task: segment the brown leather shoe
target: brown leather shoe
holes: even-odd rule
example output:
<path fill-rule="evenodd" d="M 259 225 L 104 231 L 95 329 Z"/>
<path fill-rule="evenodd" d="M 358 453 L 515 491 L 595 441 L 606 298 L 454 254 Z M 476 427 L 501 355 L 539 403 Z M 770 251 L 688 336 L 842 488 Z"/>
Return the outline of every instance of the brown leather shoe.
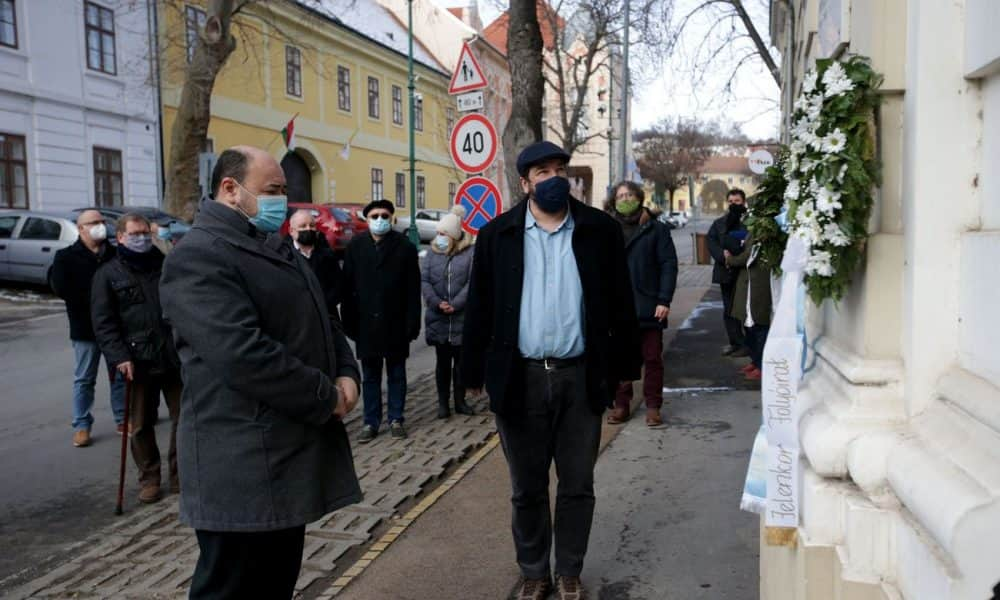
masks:
<path fill-rule="evenodd" d="M 159 483 L 146 483 L 148 484 L 143 484 L 140 490 L 138 499 L 141 503 L 150 504 L 155 503 L 161 499 L 161 492 Z"/>
<path fill-rule="evenodd" d="M 534 579 L 522 578 L 515 593 L 511 597 L 512 600 L 544 600 L 549 597 L 553 589 L 551 580 L 547 578 L 543 579 Z"/>
<path fill-rule="evenodd" d="M 556 586 L 559 600 L 586 600 L 586 593 L 579 577 L 556 576 Z"/>
<path fill-rule="evenodd" d="M 630 417 L 629 411 L 627 408 L 615 407 L 609 412 L 606 423 L 615 425 L 624 423 L 628 421 Z"/>
<path fill-rule="evenodd" d="M 646 417 L 645 419 L 647 427 L 654 429 L 663 428 L 665 425 L 659 409 L 647 408 Z"/>
<path fill-rule="evenodd" d="M 90 446 L 92 442 L 89 430 L 78 430 L 74 433 L 73 440 L 73 445 L 76 447 L 85 447 Z"/>

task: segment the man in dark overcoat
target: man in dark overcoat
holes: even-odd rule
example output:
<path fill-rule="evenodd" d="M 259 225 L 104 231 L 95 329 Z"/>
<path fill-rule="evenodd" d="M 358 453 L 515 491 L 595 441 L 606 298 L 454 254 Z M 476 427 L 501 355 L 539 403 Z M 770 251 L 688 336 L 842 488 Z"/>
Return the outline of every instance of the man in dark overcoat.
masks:
<path fill-rule="evenodd" d="M 195 528 L 201 553 L 191 582 L 190 599 L 291 598 L 301 565 L 305 525 L 339 508 L 362 500 L 343 419 L 357 402 L 359 373 L 348 342 L 330 318 L 319 283 L 306 262 L 277 232 L 286 215 L 286 179 L 277 161 L 263 150 L 238 146 L 220 154 L 211 180 L 214 200 L 203 201 L 191 231 L 166 259 L 160 288 L 163 309 L 174 330 L 184 385 L 177 439 L 181 489 L 180 519 Z"/>
<path fill-rule="evenodd" d="M 743 190 L 735 188 L 728 192 L 727 197 L 728 208 L 727 213 L 713 222 L 707 234 L 708 249 L 714 261 L 712 282 L 719 284 L 724 306 L 723 317 L 728 343 L 722 350 L 723 355 L 740 357 L 750 355 L 745 345 L 745 339 L 742 324 L 731 316 L 738 270 L 730 268 L 726 263 L 725 251 L 735 256 L 742 252 L 743 242 L 746 236 L 746 229 L 742 223 L 742 217 L 746 210 L 746 196 Z"/>
<path fill-rule="evenodd" d="M 581 598 L 584 592 L 580 580 L 595 504 L 593 471 L 597 456 L 603 410 L 611 406 L 619 383 L 640 378 L 639 334 L 621 227 L 609 216 L 572 198 L 566 169 L 570 156 L 551 142 L 539 142 L 524 148 L 517 161 L 524 201 L 479 230 L 463 335 L 463 378 L 471 394 L 478 394 L 485 384 L 508 463 L 512 486 L 512 529 L 522 580 L 514 596 L 523 600 L 544 600 L 551 591 L 550 553 L 554 534 L 556 587 L 561 599 Z M 549 504 L 549 469 L 554 460 L 559 478 L 554 523 Z"/>
<path fill-rule="evenodd" d="M 371 202 L 362 211 L 369 224 L 369 233 L 353 239 L 346 249 L 343 271 L 342 315 L 346 332 L 356 343 L 357 356 L 361 362 L 363 375 L 362 392 L 364 407 L 364 424 L 358 438 L 359 443 L 371 442 L 378 433 L 382 418 L 382 373 L 385 366 L 388 392 L 387 414 L 391 435 L 395 438 L 405 438 L 404 415 L 407 389 L 406 366 L 410 343 L 419 336 L 421 313 L 421 278 L 416 247 L 402 234 L 391 229 L 391 221 L 394 210 L 393 204 L 385 199 Z"/>

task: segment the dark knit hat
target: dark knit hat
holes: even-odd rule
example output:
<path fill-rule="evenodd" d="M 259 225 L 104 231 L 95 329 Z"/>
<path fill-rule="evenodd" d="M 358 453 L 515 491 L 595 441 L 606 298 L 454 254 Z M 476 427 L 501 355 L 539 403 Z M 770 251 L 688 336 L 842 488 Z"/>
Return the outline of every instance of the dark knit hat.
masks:
<path fill-rule="evenodd" d="M 385 199 L 373 200 L 363 208 L 363 216 L 367 218 L 369 212 L 377 208 L 388 210 L 390 214 L 394 214 L 394 207 L 393 203 Z"/>
<path fill-rule="evenodd" d="M 516 167 L 518 172 L 522 177 L 526 177 L 530 168 L 547 160 L 554 159 L 560 159 L 568 164 L 570 160 L 570 156 L 567 152 L 557 145 L 548 141 L 541 141 L 531 144 L 522 150 L 517 159 Z"/>

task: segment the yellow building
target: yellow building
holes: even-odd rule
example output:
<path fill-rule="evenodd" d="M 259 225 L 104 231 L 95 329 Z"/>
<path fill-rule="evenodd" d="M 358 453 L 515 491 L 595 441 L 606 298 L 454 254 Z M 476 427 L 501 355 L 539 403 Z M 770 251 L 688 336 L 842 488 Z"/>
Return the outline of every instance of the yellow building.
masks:
<path fill-rule="evenodd" d="M 739 155 L 735 156 L 714 156 L 709 158 L 702 167 L 694 185 L 695 200 L 693 207 L 689 195 L 688 185 L 683 186 L 675 191 L 671 211 L 686 211 L 690 214 L 705 215 L 720 215 L 726 210 L 726 195 L 729 190 L 735 188 L 742 189 L 748 197 L 753 196 L 760 181 L 760 176 L 750 171 L 746 156 Z"/>
<path fill-rule="evenodd" d="M 234 19 L 233 32 L 238 44 L 216 81 L 211 102 L 211 114 L 206 151 L 215 152 L 240 143 L 263 147 L 281 162 L 289 182 L 289 201 L 346 204 L 385 198 L 395 202 L 398 216 L 409 212 L 407 34 L 404 26 L 373 0 L 326 0 L 306 4 L 290 1 L 252 4 Z M 416 207 L 441 208 L 448 206 L 464 176 L 452 165 L 447 146 L 453 113 L 448 93 L 449 73 L 417 42 L 414 43 L 416 91 L 420 100 L 414 122 L 416 129 Z M 172 3 L 160 3 L 160 23 L 164 144 L 169 144 L 189 52 L 204 24 L 204 0 L 196 0 L 179 9 Z M 295 115 L 293 152 L 288 152 L 279 133 Z"/>

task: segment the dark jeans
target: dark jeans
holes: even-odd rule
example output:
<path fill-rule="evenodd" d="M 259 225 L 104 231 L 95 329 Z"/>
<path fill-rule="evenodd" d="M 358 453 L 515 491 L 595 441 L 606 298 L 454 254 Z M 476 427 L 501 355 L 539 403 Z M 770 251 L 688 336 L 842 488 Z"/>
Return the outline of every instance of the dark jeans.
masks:
<path fill-rule="evenodd" d="M 453 398 L 456 403 L 464 401 L 465 389 L 461 384 L 459 368 L 461 357 L 461 347 L 449 344 L 435 344 L 436 356 L 436 384 L 439 402 L 442 406 L 449 406 L 449 391 L 453 388 Z"/>
<path fill-rule="evenodd" d="M 731 316 L 733 306 L 735 291 L 735 281 L 731 283 L 720 283 L 720 289 L 722 294 L 724 307 L 724 323 L 729 343 L 733 347 L 741 347 L 745 344 L 743 327 L 739 320 Z"/>
<path fill-rule="evenodd" d="M 594 468 L 598 453 L 602 417 L 593 412 L 587 400 L 585 372 L 582 364 L 553 370 L 531 364 L 525 366 L 525 396 L 523 414 L 495 418 L 510 472 L 512 487 L 512 529 L 518 563 L 524 577 L 535 579 L 550 577 L 550 556 L 553 539 L 553 528 L 549 497 L 549 469 L 554 459 L 558 481 L 554 521 L 555 555 L 555 574 L 565 576 L 579 576 L 587 549 L 595 504 L 594 489 Z"/>
<path fill-rule="evenodd" d="M 757 369 L 761 369 L 763 353 L 769 330 L 769 325 L 755 325 L 745 328 L 746 334 L 746 344 L 753 364 Z"/>
<path fill-rule="evenodd" d="M 289 529 L 261 532 L 219 532 L 196 530 L 200 553 L 192 580 L 189 595 L 190 600 L 242 600 L 253 598 L 280 600 L 292 598 L 302 562 L 305 525 Z"/>
<path fill-rule="evenodd" d="M 396 421 L 403 422 L 407 387 L 405 359 L 394 360 L 379 358 L 362 360 L 363 381 L 362 386 L 364 409 L 364 424 L 372 426 L 377 432 L 382 420 L 382 392 L 381 385 L 382 381 L 383 361 L 386 367 L 388 390 L 388 419 L 390 423 Z"/>
<path fill-rule="evenodd" d="M 135 380 L 131 384 L 130 421 L 132 425 L 131 452 L 139 472 L 140 485 L 161 483 L 161 455 L 157 444 L 154 426 L 156 422 L 161 390 L 166 401 L 171 421 L 168 457 L 170 484 L 177 483 L 176 435 L 182 386 L 180 371 L 174 371 L 161 375 L 152 375 L 137 373 Z"/>
<path fill-rule="evenodd" d="M 663 329 L 642 329 L 641 334 L 641 350 L 644 362 L 643 385 L 643 392 L 647 408 L 660 409 L 663 402 Z M 615 405 L 619 408 L 630 409 L 633 396 L 633 382 L 620 383 L 616 394 Z"/>

